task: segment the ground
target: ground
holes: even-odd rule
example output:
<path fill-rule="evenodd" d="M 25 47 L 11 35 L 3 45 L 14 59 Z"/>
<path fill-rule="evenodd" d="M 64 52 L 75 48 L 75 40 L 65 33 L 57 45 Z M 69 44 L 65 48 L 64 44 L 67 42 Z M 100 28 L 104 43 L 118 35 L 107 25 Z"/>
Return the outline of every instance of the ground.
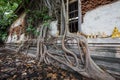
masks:
<path fill-rule="evenodd" d="M 75 72 L 74 73 L 72 72 L 68 72 L 70 71 L 63 70 L 59 68 L 55 68 L 57 67 L 51 65 L 47 65 L 43 63 L 41 65 L 37 65 L 37 63 L 34 58 L 26 56 L 27 55 L 21 54 L 16 54 L 14 51 L 6 49 L 0 49 L 0 80 L 87 80 L 87 79 L 85 79 L 81 78 L 81 76 Z M 91 80 L 89 78 L 88 80 Z"/>

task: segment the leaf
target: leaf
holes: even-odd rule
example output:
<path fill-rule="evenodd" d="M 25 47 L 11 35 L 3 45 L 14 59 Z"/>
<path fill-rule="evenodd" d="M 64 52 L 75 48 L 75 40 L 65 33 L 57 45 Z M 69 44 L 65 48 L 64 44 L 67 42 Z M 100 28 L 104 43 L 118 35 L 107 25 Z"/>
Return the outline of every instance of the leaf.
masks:
<path fill-rule="evenodd" d="M 48 27 L 49 26 L 49 22 L 46 22 L 46 20 L 43 24 L 43 26 L 47 26 Z"/>
<path fill-rule="evenodd" d="M 50 78 L 55 79 L 57 78 L 57 74 L 55 73 L 51 75 L 53 76 Z"/>
<path fill-rule="evenodd" d="M 47 78 L 52 77 L 53 74 L 52 73 L 48 73 L 47 76 Z"/>
<path fill-rule="evenodd" d="M 47 75 L 47 79 L 48 78 L 56 79 L 57 78 L 57 74 L 55 73 L 48 73 Z"/>

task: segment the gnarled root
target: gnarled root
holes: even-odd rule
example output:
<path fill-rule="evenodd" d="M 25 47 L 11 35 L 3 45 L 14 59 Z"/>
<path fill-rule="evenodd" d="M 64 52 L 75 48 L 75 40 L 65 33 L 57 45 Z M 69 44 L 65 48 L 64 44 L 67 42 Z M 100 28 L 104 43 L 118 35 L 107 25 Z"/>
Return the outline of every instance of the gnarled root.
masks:
<path fill-rule="evenodd" d="M 53 60 L 64 65 L 65 65 L 70 68 L 82 75 L 86 77 L 88 77 L 92 78 L 96 80 L 116 80 L 106 72 L 99 68 L 94 62 L 91 58 L 89 52 L 88 45 L 87 47 L 87 42 L 83 36 L 79 36 L 71 35 L 73 36 L 67 35 L 67 36 L 63 38 L 62 36 L 60 39 L 62 43 L 61 42 L 59 46 L 57 42 L 58 41 L 60 40 L 56 39 L 51 39 L 53 40 L 52 43 L 48 43 L 51 41 L 49 41 L 45 43 L 40 44 L 42 49 L 39 49 L 43 51 L 40 53 L 40 57 L 39 58 L 40 62 L 43 61 L 46 63 L 49 63 L 54 64 L 53 61 Z M 71 49 L 75 47 L 72 46 L 74 45 L 68 42 L 70 41 L 68 40 L 75 40 L 72 42 L 77 41 L 74 43 L 76 47 L 76 49 Z M 74 50 L 78 49 L 77 50 L 77 51 Z M 65 45 L 67 44 L 69 45 Z M 69 44 L 71 44 L 70 46 Z"/>

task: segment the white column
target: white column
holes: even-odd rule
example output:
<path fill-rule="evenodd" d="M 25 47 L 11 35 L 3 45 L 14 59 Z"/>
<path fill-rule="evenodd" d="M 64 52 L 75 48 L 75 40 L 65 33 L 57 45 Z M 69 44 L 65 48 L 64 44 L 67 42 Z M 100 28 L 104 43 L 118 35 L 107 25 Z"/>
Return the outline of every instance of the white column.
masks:
<path fill-rule="evenodd" d="M 78 32 L 81 32 L 82 28 L 81 30 L 81 22 L 82 18 L 81 20 L 82 16 L 81 5 L 81 0 L 78 0 Z"/>

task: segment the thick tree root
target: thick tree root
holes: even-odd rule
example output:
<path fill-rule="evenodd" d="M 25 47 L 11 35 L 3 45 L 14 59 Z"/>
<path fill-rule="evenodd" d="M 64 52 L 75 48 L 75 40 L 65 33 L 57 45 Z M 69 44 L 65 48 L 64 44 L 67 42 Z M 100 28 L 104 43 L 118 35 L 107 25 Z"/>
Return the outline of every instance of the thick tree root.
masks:
<path fill-rule="evenodd" d="M 44 61 L 44 62 L 48 64 L 49 63 L 54 64 L 53 61 L 53 60 L 64 65 L 65 65 L 73 70 L 86 77 L 92 78 L 96 80 L 116 80 L 113 77 L 106 72 L 99 68 L 94 62 L 91 58 L 89 52 L 89 51 L 86 40 L 83 40 L 86 38 L 81 38 L 81 36 L 73 36 L 71 38 L 69 34 L 69 38 L 67 35 L 63 40 L 63 36 L 61 39 L 61 43 L 62 42 L 61 44 L 60 42 L 61 46 L 58 45 L 57 41 L 59 41 L 59 39 L 53 39 L 52 43 L 48 43 L 50 42 L 49 40 L 46 44 L 45 42 L 47 41 L 42 41 L 44 42 L 38 44 L 42 45 L 38 48 L 40 48 L 40 55 L 39 59 L 40 63 L 39 64 Z M 75 41 L 74 45 L 75 44 L 76 44 L 75 46 L 77 47 L 78 51 L 76 51 L 73 49 L 72 48 L 74 48 L 72 44 L 68 42 L 71 40 L 75 40 L 73 42 Z M 40 38 L 40 39 L 44 40 L 41 38 Z M 68 45 L 66 45 L 67 42 Z M 73 47 L 71 48 L 70 48 L 68 47 Z M 70 40 L 67 40 L 68 39 Z M 65 42 L 66 40 L 66 43 Z"/>

